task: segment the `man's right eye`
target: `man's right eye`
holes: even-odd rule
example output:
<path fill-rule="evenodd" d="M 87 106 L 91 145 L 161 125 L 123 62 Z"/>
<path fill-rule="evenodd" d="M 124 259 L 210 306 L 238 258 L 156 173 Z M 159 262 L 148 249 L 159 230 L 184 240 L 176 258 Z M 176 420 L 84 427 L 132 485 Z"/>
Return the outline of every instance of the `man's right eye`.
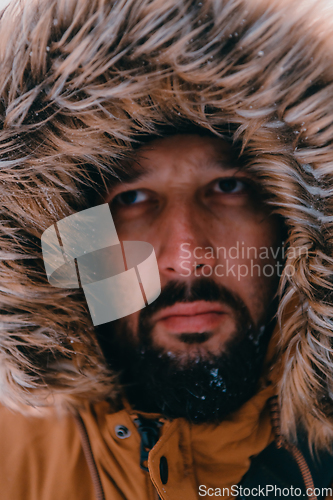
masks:
<path fill-rule="evenodd" d="M 112 203 L 116 203 L 118 204 L 127 206 L 134 205 L 147 200 L 148 196 L 147 195 L 144 191 L 140 190 L 129 190 L 131 191 L 126 191 L 115 196 L 113 200 L 112 199 Z"/>

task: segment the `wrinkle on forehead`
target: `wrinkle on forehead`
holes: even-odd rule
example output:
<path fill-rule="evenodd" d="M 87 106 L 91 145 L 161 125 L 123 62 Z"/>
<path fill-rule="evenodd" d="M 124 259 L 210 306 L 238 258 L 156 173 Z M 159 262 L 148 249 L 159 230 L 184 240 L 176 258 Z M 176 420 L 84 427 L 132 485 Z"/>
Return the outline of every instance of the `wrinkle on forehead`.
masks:
<path fill-rule="evenodd" d="M 187 167 L 199 170 L 220 169 L 224 171 L 231 171 L 240 170 L 242 166 L 228 142 L 218 138 L 208 137 L 203 137 L 196 135 L 180 135 L 165 138 L 157 139 L 139 149 L 137 157 L 130 165 L 132 171 L 127 173 L 125 183 L 131 183 L 149 176 L 161 175 L 163 169 L 162 165 L 167 163 L 172 170 L 178 175 L 179 163 L 187 164 Z"/>

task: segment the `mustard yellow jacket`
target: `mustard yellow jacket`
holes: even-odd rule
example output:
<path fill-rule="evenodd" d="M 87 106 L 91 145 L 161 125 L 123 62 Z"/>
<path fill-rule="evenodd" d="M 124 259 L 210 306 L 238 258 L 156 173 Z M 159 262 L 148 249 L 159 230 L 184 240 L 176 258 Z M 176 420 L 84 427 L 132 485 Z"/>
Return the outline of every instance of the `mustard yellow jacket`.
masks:
<path fill-rule="evenodd" d="M 148 472 L 140 467 L 140 435 L 135 421 L 137 414 L 128 408 L 110 414 L 110 408 L 107 402 L 86 406 L 75 419 L 72 415 L 58 416 L 52 413 L 47 416 L 22 416 L 4 407 L 0 408 L 0 500 L 92 500 L 99 497 L 108 500 L 157 500 L 158 496 L 164 500 L 197 500 L 207 488 L 228 488 L 238 484 L 250 465 L 250 457 L 259 453 L 274 439 L 266 402 L 274 392 L 274 387 L 268 386 L 262 390 L 228 420 L 219 425 L 191 425 L 181 418 L 170 422 L 161 418 L 160 437 L 149 453 Z M 99 485 L 100 480 L 103 495 L 97 492 Z M 143 415 L 156 420 L 156 415 Z"/>

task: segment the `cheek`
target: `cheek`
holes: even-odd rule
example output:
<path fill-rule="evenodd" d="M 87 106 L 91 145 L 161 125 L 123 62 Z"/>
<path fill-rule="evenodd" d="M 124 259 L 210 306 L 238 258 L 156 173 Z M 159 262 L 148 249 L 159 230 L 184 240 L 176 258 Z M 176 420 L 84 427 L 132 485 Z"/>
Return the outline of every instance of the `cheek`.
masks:
<path fill-rule="evenodd" d="M 236 218 L 225 224 L 219 222 L 212 225 L 211 228 L 212 241 L 214 242 L 214 246 L 225 249 L 228 256 L 231 255 L 233 259 L 242 260 L 256 259 L 258 257 L 263 260 L 265 253 L 271 257 L 268 258 L 273 259 L 276 254 L 276 250 L 281 244 L 280 227 L 273 221 L 266 220 L 258 223 L 250 219 L 240 220 Z"/>
<path fill-rule="evenodd" d="M 248 259 L 247 264 L 249 271 L 247 282 L 242 284 L 246 289 L 244 293 L 247 295 L 248 306 L 252 313 L 254 319 L 257 323 L 266 321 L 267 312 L 277 290 L 282 269 L 282 260 L 279 256 L 279 251 L 281 244 L 281 233 L 279 225 L 274 223 L 274 221 L 266 222 L 256 227 L 253 227 L 248 239 L 248 243 L 253 247 L 257 249 L 256 256 L 254 249 L 252 258 Z"/>
<path fill-rule="evenodd" d="M 247 306 L 255 322 L 260 321 L 264 316 L 268 305 L 271 301 L 277 289 L 281 268 L 277 264 L 277 253 L 281 242 L 280 237 L 281 233 L 280 226 L 274 218 L 261 218 L 257 221 L 252 219 L 234 220 L 232 224 L 226 226 L 216 225 L 213 229 L 215 249 L 219 249 L 217 260 L 224 272 L 223 277 L 214 277 L 220 282 L 239 294 Z M 230 275 L 225 275 L 228 268 Z"/>

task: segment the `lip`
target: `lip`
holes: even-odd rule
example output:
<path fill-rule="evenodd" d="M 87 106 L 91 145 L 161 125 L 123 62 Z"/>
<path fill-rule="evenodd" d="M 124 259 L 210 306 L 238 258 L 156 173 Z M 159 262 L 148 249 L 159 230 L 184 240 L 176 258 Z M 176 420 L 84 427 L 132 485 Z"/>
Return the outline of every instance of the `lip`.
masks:
<path fill-rule="evenodd" d="M 166 329 L 168 333 L 189 333 L 209 331 L 220 325 L 228 311 L 222 305 L 217 302 L 213 303 L 205 301 L 198 301 L 190 303 L 179 303 L 164 309 L 154 317 L 155 324 L 158 323 Z"/>
<path fill-rule="evenodd" d="M 154 320 L 157 321 L 168 318 L 172 316 L 193 316 L 202 314 L 213 313 L 223 314 L 228 311 L 220 304 L 216 302 L 198 301 L 189 303 L 178 303 L 172 306 L 168 307 L 164 309 L 154 317 Z"/>

